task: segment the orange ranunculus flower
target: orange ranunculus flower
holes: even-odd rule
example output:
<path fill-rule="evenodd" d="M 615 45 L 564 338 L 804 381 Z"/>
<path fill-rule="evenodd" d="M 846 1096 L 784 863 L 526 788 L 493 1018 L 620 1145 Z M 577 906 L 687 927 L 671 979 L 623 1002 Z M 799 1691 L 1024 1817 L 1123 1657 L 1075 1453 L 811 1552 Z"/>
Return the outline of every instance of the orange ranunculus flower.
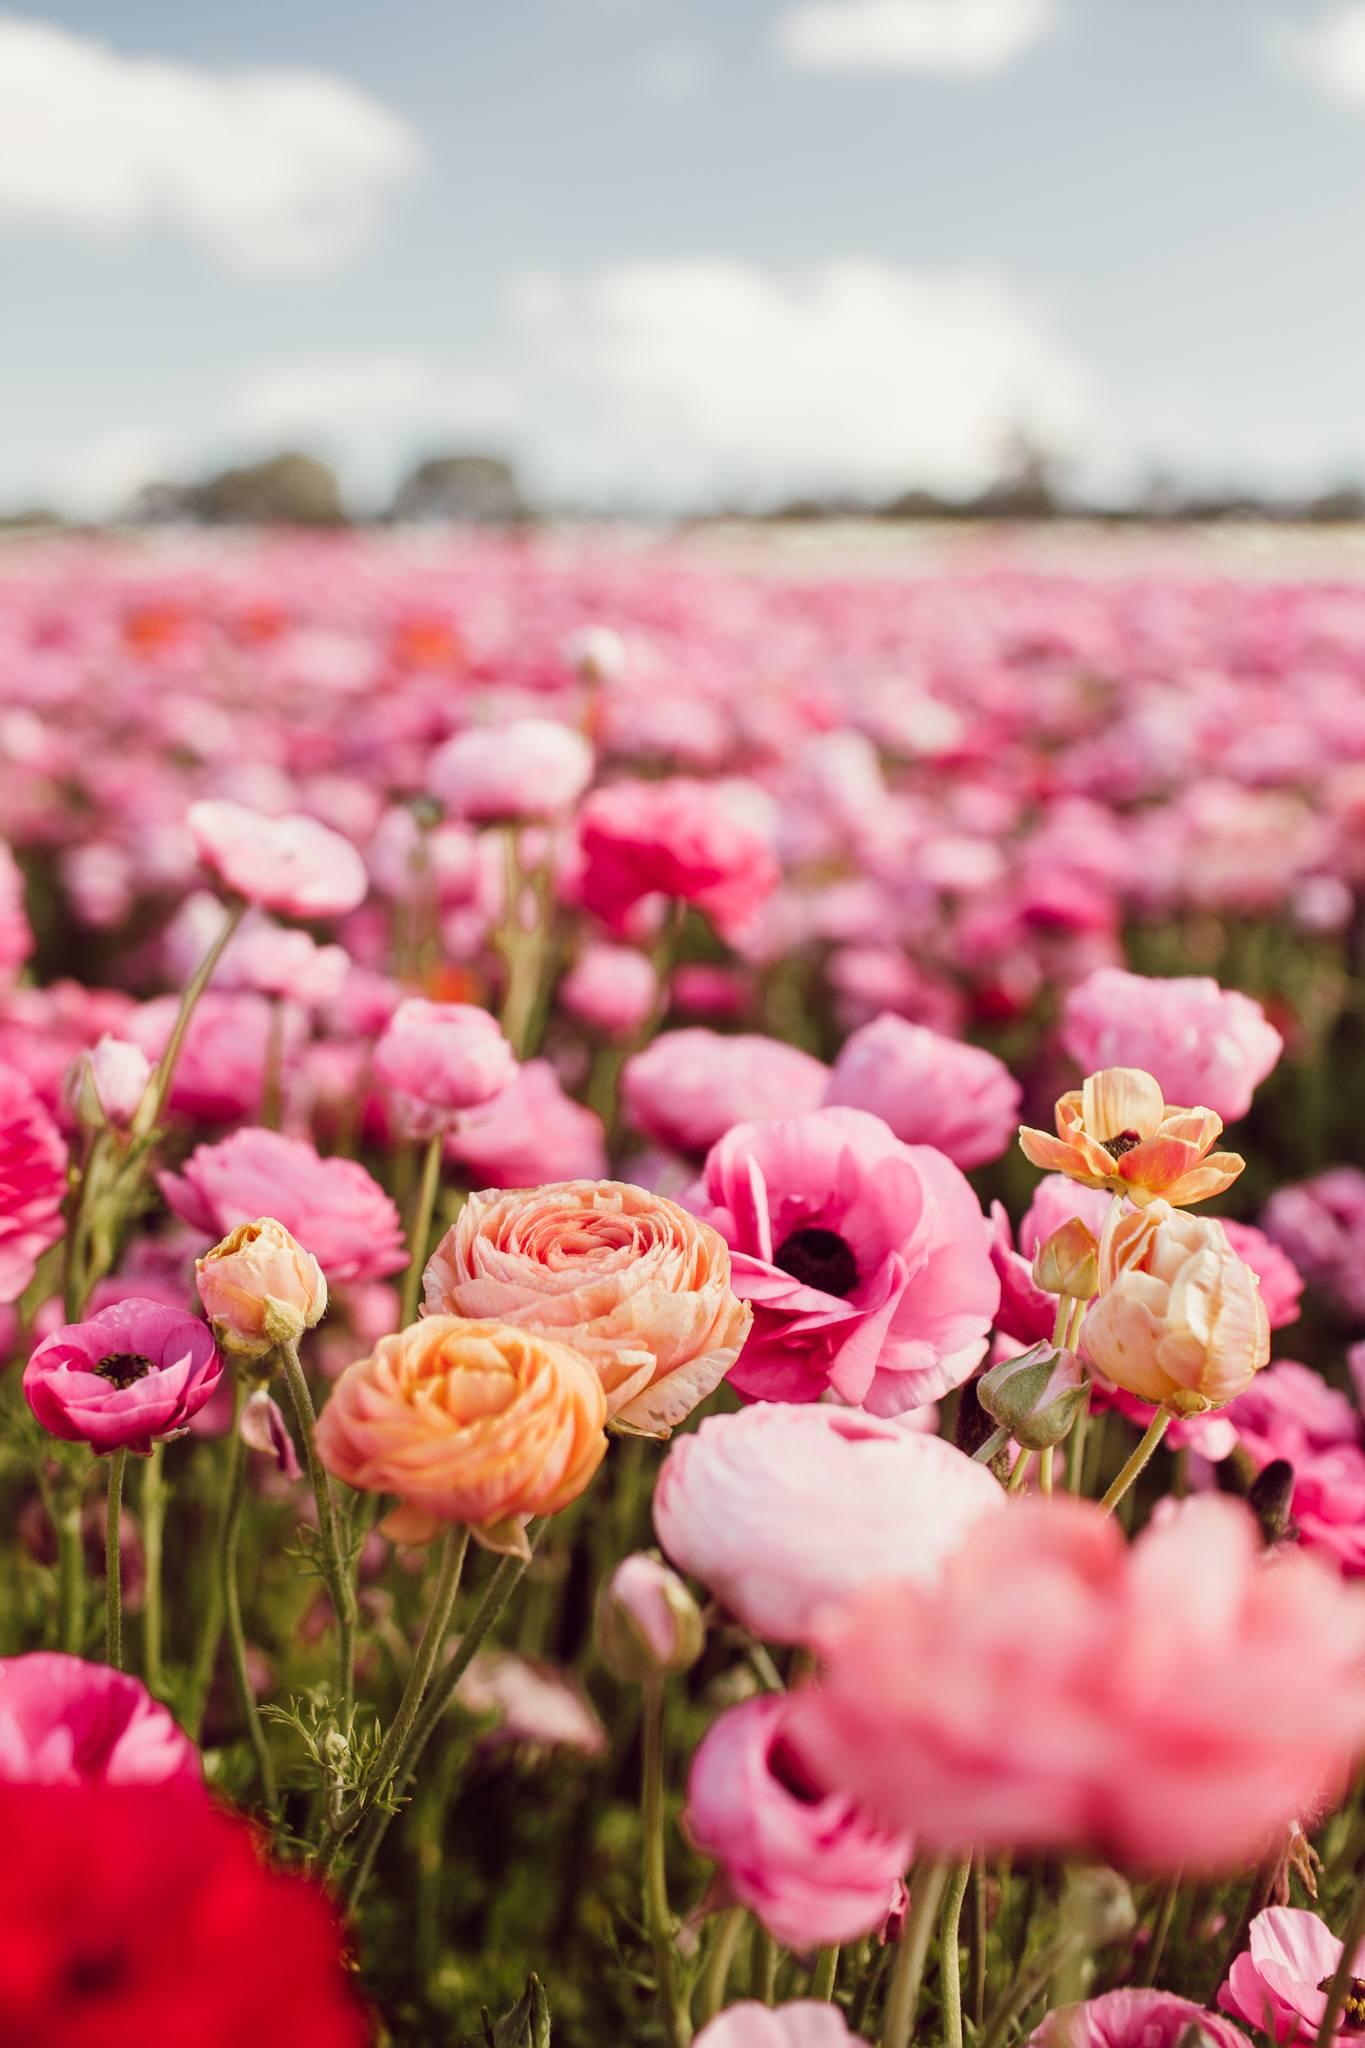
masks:
<path fill-rule="evenodd" d="M 1209 1150 L 1223 1130 L 1222 1119 L 1205 1107 L 1187 1109 L 1166 1105 L 1156 1079 L 1138 1068 L 1106 1068 L 1088 1078 L 1081 1089 L 1065 1093 L 1056 1104 L 1057 1136 L 1026 1127 L 1020 1130 L 1020 1146 L 1031 1163 L 1047 1171 L 1058 1171 L 1086 1185 L 1127 1195 L 1139 1207 L 1158 1198 L 1180 1208 L 1222 1193 L 1240 1175 L 1245 1163 L 1239 1154 Z"/>
<path fill-rule="evenodd" d="M 613 1419 L 629 1428 L 663 1436 L 709 1394 L 736 1361 L 753 1313 L 732 1291 L 730 1251 L 717 1231 L 675 1203 L 625 1182 L 572 1181 L 535 1188 L 472 1194 L 431 1258 L 425 1273 L 425 1305 L 434 1313 L 489 1317 L 547 1332 L 586 1354 L 598 1369 Z"/>
<path fill-rule="evenodd" d="M 1218 1219 L 1188 1216 L 1160 1201 L 1142 1210 L 1126 1212 L 1105 1235 L 1101 1248 L 1100 1290 L 1082 1325 L 1081 1348 L 1104 1378 L 1138 1398 L 1186 1415 L 1221 1406 L 1243 1392 L 1270 1357 L 1269 1321 L 1256 1274 L 1235 1254 Z"/>
<path fill-rule="evenodd" d="M 529 1518 L 562 1510 L 584 1490 L 606 1451 L 606 1399 L 593 1365 L 570 1346 L 506 1324 L 432 1315 L 379 1342 L 372 1355 L 349 1366 L 338 1381 L 317 1424 L 317 1449 L 329 1472 L 361 1491 L 395 1493 L 401 1505 L 383 1524 L 384 1532 L 400 1542 L 426 1542 L 444 1526 L 464 1523 L 486 1548 L 528 1555 L 524 1529 Z"/>

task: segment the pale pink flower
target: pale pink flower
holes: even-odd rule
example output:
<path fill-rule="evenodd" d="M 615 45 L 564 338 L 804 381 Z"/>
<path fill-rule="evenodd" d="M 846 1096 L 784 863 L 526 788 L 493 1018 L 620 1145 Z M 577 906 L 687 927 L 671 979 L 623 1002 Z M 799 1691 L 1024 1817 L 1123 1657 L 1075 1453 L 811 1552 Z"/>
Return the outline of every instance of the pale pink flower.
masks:
<path fill-rule="evenodd" d="M 509 1085 L 487 1102 L 463 1114 L 446 1140 L 446 1157 L 458 1162 L 475 1185 L 528 1186 L 555 1180 L 599 1177 L 606 1172 L 605 1136 L 600 1116 L 568 1095 L 549 1061 L 537 1059 L 524 1062 Z"/>
<path fill-rule="evenodd" d="M 1063 1045 L 1085 1074 L 1112 1067 L 1137 1067 L 1155 1076 L 1167 1101 L 1204 1104 L 1228 1122 L 1246 1115 L 1256 1088 L 1275 1067 L 1283 1050 L 1283 1040 L 1256 1000 L 1202 976 L 1162 978 L 1137 975 L 1116 967 L 1101 967 L 1069 991 L 1064 1003 L 1061 1032 Z"/>
<path fill-rule="evenodd" d="M 701 1581 L 719 1602 L 759 1637 L 800 1644 L 810 1640 L 816 1614 L 832 1601 L 875 1579 L 930 1581 L 979 1517 L 1002 1511 L 1006 1496 L 988 1471 L 936 1436 L 837 1405 L 760 1402 L 739 1413 L 713 1416 L 672 1444 L 656 1482 L 652 1512 L 659 1541 L 675 1565 Z"/>
<path fill-rule="evenodd" d="M 1343 1166 L 1326 1170 L 1299 1184 L 1282 1187 L 1271 1196 L 1261 1219 L 1266 1235 L 1285 1252 L 1308 1284 L 1323 1291 L 1333 1306 L 1355 1318 L 1365 1317 L 1365 1174 L 1355 1167 Z"/>
<path fill-rule="evenodd" d="M 806 1695 L 797 1737 L 821 1780 L 842 1786 L 885 1825 L 913 1832 L 924 1850 L 1082 1848 L 1121 1865 L 1164 1871 L 1228 1869 L 1260 1856 L 1302 1810 L 1337 1798 L 1365 1742 L 1365 1605 L 1319 1562 L 1288 1551 L 1266 1560 L 1252 1516 L 1240 1503 L 1211 1495 L 1187 1500 L 1129 1545 L 1113 1519 L 1091 1504 L 1061 1497 L 1022 1501 L 972 1529 L 935 1584 L 871 1586 L 832 1611 L 820 1631 L 823 1681 Z"/>
<path fill-rule="evenodd" d="M 397 1207 L 359 1162 L 341 1157 L 321 1158 L 310 1143 L 268 1129 L 248 1127 L 192 1152 L 178 1173 L 164 1172 L 158 1178 L 163 1195 L 176 1216 L 215 1240 L 265 1214 L 274 1218 L 317 1260 L 330 1284 L 379 1278 L 402 1268 L 408 1256 Z"/>
<path fill-rule="evenodd" d="M 594 767 L 593 750 L 585 738 L 570 727 L 549 718 L 526 717 L 468 729 L 452 737 L 431 757 L 427 785 L 453 816 L 472 822 L 548 820 L 569 812 L 591 781 Z"/>
<path fill-rule="evenodd" d="M 880 1116 L 904 1143 L 933 1145 L 965 1170 L 999 1157 L 1015 1137 L 1022 1091 L 1005 1065 L 991 1053 L 886 1012 L 851 1035 L 835 1060 L 824 1102 L 868 1110 Z"/>
<path fill-rule="evenodd" d="M 736 1124 L 812 1110 L 821 1105 L 831 1072 L 825 1064 L 797 1046 L 759 1034 L 723 1034 L 700 1026 L 666 1031 L 626 1062 L 621 1079 L 622 1101 L 631 1124 L 648 1137 L 679 1152 L 700 1158 Z"/>
<path fill-rule="evenodd" d="M 61 1206 L 66 1192 L 67 1151 L 56 1126 L 28 1081 L 10 1067 L 0 1066 L 0 1304 L 17 1300 L 33 1278 L 39 1258 L 62 1234 Z"/>
<path fill-rule="evenodd" d="M 754 1327 L 730 1383 L 748 1399 L 811 1401 L 831 1391 L 843 1401 L 888 1416 L 921 1406 L 966 1379 L 984 1356 L 999 1292 L 979 1203 L 959 1169 L 933 1148 L 902 1145 L 879 1119 L 856 1109 L 828 1108 L 798 1116 L 736 1126 L 713 1147 L 706 1164 L 701 1212 L 732 1247 L 735 1289 L 755 1307 Z"/>
<path fill-rule="evenodd" d="M 1188 1999 L 1156 1989 L 1119 1989 L 1089 2000 L 1049 2011 L 1031 2037 L 1027 2048 L 1183 2048 L 1247 2048 L 1246 2037 L 1236 2027 Z"/>
<path fill-rule="evenodd" d="M 607 1748 L 607 1735 L 598 1716 L 573 1677 L 550 1666 L 501 1649 L 477 1653 L 456 1689 L 456 1698 L 466 1713 L 479 1719 L 494 1717 L 490 1737 L 495 1746 L 513 1746 L 540 1750 L 565 1749 L 589 1758 L 601 1756 Z"/>
<path fill-rule="evenodd" d="M 364 899 L 368 884 L 363 861 L 350 842 L 315 820 L 298 814 L 272 818 L 225 799 L 208 799 L 191 804 L 186 821 L 197 859 L 232 893 L 266 909 L 308 920 L 331 917 L 351 911 Z"/>
<path fill-rule="evenodd" d="M 169 1712 L 135 1677 L 55 1651 L 0 1658 L 0 1782 L 70 1785 L 94 1780 L 114 1784 L 159 1783 L 171 1779 L 200 1780 L 202 1773 L 198 1751 Z"/>
<path fill-rule="evenodd" d="M 557 990 L 559 1003 L 572 1015 L 609 1038 L 630 1039 L 650 1021 L 659 999 L 658 975 L 649 956 L 632 947 L 597 942 L 587 946 L 562 979 Z"/>
<path fill-rule="evenodd" d="M 780 875 L 770 845 L 724 790 L 686 777 L 657 782 L 623 781 L 596 790 L 586 799 L 579 814 L 580 886 L 585 906 L 618 930 L 630 910 L 644 898 L 657 895 L 697 905 L 725 936 L 747 925 L 776 885 Z"/>
<path fill-rule="evenodd" d="M 720 1866 L 727 1895 L 750 1910 L 777 1941 L 800 1952 L 856 1940 L 876 1930 L 888 1916 L 911 1857 L 911 1844 L 902 1834 L 877 1828 L 844 1793 L 830 1791 L 813 1778 L 787 1737 L 793 1702 L 786 1694 L 768 1694 L 730 1708 L 712 1725 L 694 1754 L 690 1768 L 683 1827 L 694 1849 Z"/>
<path fill-rule="evenodd" d="M 728 2006 L 695 2036 L 695 2048 L 856 2048 L 856 2039 L 848 2030 L 841 2010 L 831 2002 L 800 2000 L 773 2008 L 753 2000 L 741 2000 Z"/>
<path fill-rule="evenodd" d="M 512 1083 L 517 1073 L 517 1061 L 494 1016 L 474 1004 L 433 1002 L 410 997 L 399 1004 L 374 1050 L 375 1077 L 397 1093 L 436 1112 L 459 1112 L 487 1102 Z"/>
<path fill-rule="evenodd" d="M 1254 2030 L 1292 2048 L 1307 2048 L 1316 2038 L 1327 2005 L 1327 1988 L 1339 1965 L 1344 1945 L 1315 1913 L 1286 1906 L 1272 1906 L 1260 1912 L 1250 1924 L 1247 1948 L 1238 1955 L 1218 1995 L 1219 2006 Z M 1359 2041 L 1360 2023 L 1344 2014 L 1332 2039 L 1342 2048 Z M 1365 1971 L 1365 1946 L 1363 1942 L 1352 1962 L 1356 1974 Z"/>

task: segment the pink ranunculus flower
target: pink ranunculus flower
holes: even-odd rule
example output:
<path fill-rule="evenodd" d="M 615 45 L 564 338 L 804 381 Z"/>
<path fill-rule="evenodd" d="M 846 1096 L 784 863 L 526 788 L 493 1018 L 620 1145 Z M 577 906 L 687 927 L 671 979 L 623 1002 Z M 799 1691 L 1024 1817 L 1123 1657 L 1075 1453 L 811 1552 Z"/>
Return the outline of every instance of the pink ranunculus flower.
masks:
<path fill-rule="evenodd" d="M 1348 1396 L 1327 1384 L 1320 1374 L 1296 1360 L 1279 1360 L 1255 1377 L 1248 1388 L 1223 1413 L 1236 1429 L 1239 1442 L 1260 1467 L 1277 1458 L 1286 1458 L 1297 1467 L 1321 1452 L 1346 1444 L 1360 1444 L 1362 1434 L 1360 1417 Z"/>
<path fill-rule="evenodd" d="M 1055 2009 L 1047 2014 L 1031 2036 L 1027 2048 L 1183 2048 L 1247 2048 L 1246 2036 L 1236 2027 L 1188 1999 L 1157 1989 L 1119 1989 L 1089 2000 Z"/>
<path fill-rule="evenodd" d="M 1004 1206 L 996 1201 L 991 1208 L 991 1257 L 1001 1285 L 1001 1300 L 995 1327 L 1025 1347 L 1052 1339 L 1059 1300 L 1039 1287 L 1033 1277 L 1032 1259 L 1040 1244 L 1073 1218 L 1079 1218 L 1098 1239 L 1111 1209 L 1113 1199 L 1105 1190 L 1088 1188 L 1060 1174 L 1046 1175 L 1035 1186 L 1032 1200 L 1021 1219 L 1015 1241 Z"/>
<path fill-rule="evenodd" d="M 542 1331 L 588 1356 L 599 1371 L 612 1417 L 641 1431 L 666 1433 L 711 1392 L 735 1363 L 750 1324 L 750 1314 L 731 1288 L 731 1257 L 721 1235 L 674 1202 L 624 1182 L 576 1180 L 529 1188 L 472 1193 L 427 1265 L 423 1287 L 427 1313 L 490 1320 Z"/>
<path fill-rule="evenodd" d="M 732 1247 L 735 1289 L 755 1307 L 754 1328 L 730 1383 L 749 1400 L 813 1401 L 832 1391 L 842 1401 L 888 1417 L 921 1406 L 964 1381 L 983 1358 L 1000 1292 L 978 1201 L 959 1169 L 934 1148 L 904 1146 L 879 1119 L 859 1109 L 827 1108 L 788 1118 L 736 1126 L 712 1148 L 706 1163 L 701 1212 Z"/>
<path fill-rule="evenodd" d="M 683 1828 L 692 1846 L 719 1866 L 728 1895 L 748 1908 L 779 1943 L 799 1951 L 856 1940 L 878 1928 L 890 1912 L 912 1852 L 905 1835 L 877 1828 L 844 1793 L 830 1791 L 813 1778 L 786 1737 L 793 1703 L 787 1694 L 768 1694 L 729 1708 L 710 1728 L 691 1760 Z"/>
<path fill-rule="evenodd" d="M 552 718 L 526 717 L 468 729 L 453 736 L 431 757 L 427 786 L 453 816 L 472 822 L 548 820 L 568 813 L 590 783 L 594 766 L 593 749 L 580 733 Z"/>
<path fill-rule="evenodd" d="M 856 2037 L 849 2032 L 842 2011 L 830 2001 L 800 2000 L 773 2008 L 753 2000 L 742 2000 L 728 2006 L 695 2036 L 695 2048 L 856 2048 Z"/>
<path fill-rule="evenodd" d="M 835 1062 L 825 1096 L 826 1103 L 866 1109 L 880 1116 L 904 1143 L 933 1145 L 965 1170 L 998 1158 L 1015 1137 L 1022 1091 L 1004 1063 L 985 1050 L 948 1037 L 887 1011 L 849 1036 Z"/>
<path fill-rule="evenodd" d="M 1327 1989 L 1339 1965 L 1344 1945 L 1315 1913 L 1286 1906 L 1272 1906 L 1259 1913 L 1250 1924 L 1247 1948 L 1236 1958 L 1218 1996 L 1219 2006 L 1254 2030 L 1289 2048 L 1307 2048 L 1316 2039 L 1327 2005 Z M 1333 2038 L 1340 2048 L 1360 2041 L 1360 2021 L 1344 2015 Z M 1363 1941 L 1352 1962 L 1356 1975 L 1365 1973 L 1365 1945 Z"/>
<path fill-rule="evenodd" d="M 169 1206 L 183 1221 L 217 1241 L 238 1225 L 268 1214 L 282 1224 L 319 1263 L 330 1285 L 381 1278 L 402 1268 L 408 1256 L 399 1214 L 393 1202 L 359 1162 L 341 1157 L 321 1157 L 310 1143 L 269 1129 L 248 1127 L 192 1152 L 178 1173 L 161 1173 L 158 1183 Z"/>
<path fill-rule="evenodd" d="M 270 1064 L 276 1057 L 287 1074 L 303 1032 L 304 1018 L 288 1004 L 280 1011 L 267 998 L 248 991 L 227 992 L 209 988 L 195 1005 L 175 1073 L 168 1107 L 177 1115 L 198 1123 L 224 1124 L 260 1113 Z M 154 1062 L 164 1056 L 179 1009 L 178 998 L 164 995 L 140 1005 L 127 1019 L 125 1033 Z"/>
<path fill-rule="evenodd" d="M 1082 1848 L 1123 1866 L 1157 1871 L 1229 1869 L 1263 1855 L 1301 1811 L 1337 1799 L 1365 1743 L 1365 1602 L 1318 1561 L 1287 1551 L 1267 1562 L 1253 1518 L 1242 1503 L 1209 1495 L 1184 1501 L 1129 1545 L 1112 1517 L 1071 1497 L 1013 1503 L 1005 1515 L 985 1517 L 967 1536 L 935 1584 L 872 1586 L 831 1611 L 819 1634 L 823 1679 L 806 1693 L 795 1736 L 820 1780 L 846 1789 L 884 1825 L 912 1831 L 923 1850 Z"/>
<path fill-rule="evenodd" d="M 1221 1218 L 1226 1236 L 1234 1252 L 1259 1278 L 1261 1296 L 1271 1329 L 1284 1328 L 1298 1319 L 1305 1281 L 1285 1251 L 1256 1226 Z"/>
<path fill-rule="evenodd" d="M 33 1278 L 39 1258 L 62 1236 L 61 1206 L 66 1192 L 67 1150 L 55 1123 L 30 1083 L 16 1070 L 0 1065 L 0 1304 L 16 1301 Z"/>
<path fill-rule="evenodd" d="M 633 947 L 597 942 L 586 947 L 558 985 L 557 997 L 564 1009 L 591 1028 L 611 1038 L 628 1039 L 643 1029 L 652 1017 L 659 1000 L 658 974 L 650 957 Z"/>
<path fill-rule="evenodd" d="M 1324 1171 L 1303 1182 L 1278 1189 L 1269 1199 L 1261 1220 L 1267 1236 L 1286 1253 L 1309 1286 L 1320 1289 L 1337 1309 L 1356 1319 L 1365 1318 L 1365 1174 L 1355 1167 L 1343 1166 Z"/>
<path fill-rule="evenodd" d="M 816 1109 L 823 1101 L 831 1070 L 821 1061 L 797 1046 L 759 1034 L 724 1035 L 701 1026 L 662 1032 L 651 1044 L 628 1060 L 622 1072 L 622 1098 L 629 1122 L 646 1136 L 681 1153 L 701 1159 L 734 1125 Z"/>
<path fill-rule="evenodd" d="M 517 1073 L 517 1061 L 494 1016 L 475 1004 L 439 1003 L 411 997 L 400 1003 L 375 1047 L 373 1064 L 376 1077 L 395 1092 L 440 1113 L 459 1112 L 486 1102 L 512 1083 Z"/>
<path fill-rule="evenodd" d="M 1155 1076 L 1167 1101 L 1205 1105 L 1229 1123 L 1247 1114 L 1255 1089 L 1275 1067 L 1283 1050 L 1283 1040 L 1257 1001 L 1235 990 L 1226 990 L 1210 977 L 1147 978 L 1116 967 L 1100 967 L 1070 990 L 1064 1001 L 1061 1034 L 1065 1049 L 1087 1074 L 1110 1067 L 1137 1067 Z"/>
<path fill-rule="evenodd" d="M 525 1061 L 507 1087 L 487 1102 L 463 1114 L 447 1139 L 446 1156 L 459 1162 L 474 1185 L 529 1186 L 553 1180 L 601 1177 L 607 1170 L 605 1136 L 600 1116 L 568 1095 L 553 1067 L 544 1059 Z"/>
<path fill-rule="evenodd" d="M 61 1326 L 34 1351 L 23 1374 L 23 1390 L 33 1412 L 44 1428 L 62 1440 L 87 1443 L 98 1453 L 126 1448 L 149 1454 L 153 1443 L 181 1433 L 214 1393 L 224 1367 L 209 1328 L 196 1318 L 149 1299 L 129 1296 L 79 1323 Z"/>
<path fill-rule="evenodd" d="M 760 1402 L 737 1413 L 709 1417 L 671 1446 L 656 1484 L 652 1511 L 659 1542 L 676 1565 L 697 1579 L 750 1630 L 769 1641 L 806 1643 L 820 1609 L 873 1579 L 934 1580 L 951 1552 L 981 1516 L 1003 1511 L 1005 1495 L 986 1469 L 937 1437 L 839 1405 Z"/>
<path fill-rule="evenodd" d="M 196 857 L 230 892 L 260 907 L 306 920 L 334 917 L 355 909 L 364 897 L 369 883 L 362 858 L 349 841 L 314 819 L 297 814 L 273 818 L 226 799 L 205 799 L 191 805 L 186 820 Z"/>
<path fill-rule="evenodd" d="M 157 1783 L 172 1779 L 200 1780 L 202 1769 L 198 1751 L 169 1712 L 135 1677 L 55 1651 L 0 1658 L 0 1782 L 68 1785 L 95 1780 L 116 1784 Z"/>
<path fill-rule="evenodd" d="M 580 885 L 583 903 L 610 926 L 619 929 L 631 909 L 646 897 L 661 896 L 697 905 L 727 937 L 747 925 L 777 884 L 780 874 L 770 845 L 726 791 L 691 778 L 679 777 L 659 782 L 627 780 L 597 789 L 585 800 L 579 815 Z"/>

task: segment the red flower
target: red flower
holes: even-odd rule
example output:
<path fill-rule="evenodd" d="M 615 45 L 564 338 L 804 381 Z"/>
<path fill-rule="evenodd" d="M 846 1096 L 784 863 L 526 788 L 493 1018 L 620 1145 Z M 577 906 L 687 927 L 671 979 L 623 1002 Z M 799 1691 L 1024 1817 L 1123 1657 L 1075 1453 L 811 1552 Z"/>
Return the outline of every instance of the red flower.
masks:
<path fill-rule="evenodd" d="M 341 1958 L 341 1931 L 322 1893 L 305 1879 L 272 1869 L 261 1859 L 248 1826 L 208 1801 L 200 1789 L 173 1784 L 118 1786 L 91 1783 L 79 1786 L 3 1786 L 0 1794 L 0 2041 L 25 2048 L 127 2048 L 130 2043 L 193 2045 L 198 2048 L 364 2048 L 372 2034 Z"/>

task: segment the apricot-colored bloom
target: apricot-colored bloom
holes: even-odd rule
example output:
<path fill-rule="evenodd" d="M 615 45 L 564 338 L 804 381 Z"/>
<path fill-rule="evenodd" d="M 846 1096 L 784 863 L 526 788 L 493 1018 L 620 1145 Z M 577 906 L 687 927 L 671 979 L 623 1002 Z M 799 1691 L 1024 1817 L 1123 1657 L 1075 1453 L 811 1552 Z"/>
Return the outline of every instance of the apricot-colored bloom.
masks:
<path fill-rule="evenodd" d="M 750 1325 L 750 1311 L 732 1292 L 730 1253 L 719 1233 L 668 1199 L 622 1182 L 578 1180 L 535 1188 L 473 1193 L 432 1257 L 425 1272 L 425 1302 L 433 1314 L 491 1318 L 552 1335 L 589 1357 L 601 1375 L 610 1415 L 644 1433 L 665 1434 L 709 1394 L 734 1364 Z"/>
<path fill-rule="evenodd" d="M 1082 1347 L 1100 1374 L 1124 1391 L 1183 1415 L 1197 1414 L 1230 1401 L 1245 1390 L 1270 1356 L 1270 1326 L 1255 1272 L 1235 1254 L 1218 1219 L 1195 1218 L 1156 1201 L 1144 1210 L 1125 1213 L 1101 1244 L 1100 1290 L 1082 1325 Z"/>
<path fill-rule="evenodd" d="M 278 1220 L 268 1217 L 237 1225 L 216 1247 L 195 1262 L 199 1296 L 223 1348 L 236 1354 L 262 1356 L 281 1343 L 295 1342 L 321 1319 L 327 1308 L 327 1285 L 319 1263 Z"/>
<path fill-rule="evenodd" d="M 526 1555 L 525 1522 L 565 1507 L 583 1491 L 605 1453 L 606 1398 L 593 1366 L 578 1352 L 527 1329 L 436 1314 L 380 1341 L 372 1355 L 346 1368 L 317 1423 L 317 1448 L 327 1469 L 357 1490 L 397 1494 L 400 1505 L 383 1526 L 386 1533 L 403 1542 L 428 1542 L 444 1525 L 467 1524 L 484 1547 Z"/>
<path fill-rule="evenodd" d="M 1219 1115 L 1204 1107 L 1187 1109 L 1166 1105 L 1158 1082 L 1140 1069 L 1115 1067 L 1092 1074 L 1079 1090 L 1066 1092 L 1056 1104 L 1057 1136 L 1022 1126 L 1019 1144 L 1030 1162 L 1044 1170 L 1060 1172 L 1084 1185 L 1126 1194 L 1139 1207 L 1157 1198 L 1182 1207 L 1214 1197 L 1231 1185 L 1244 1168 L 1240 1154 L 1210 1151 L 1223 1128 Z"/>

